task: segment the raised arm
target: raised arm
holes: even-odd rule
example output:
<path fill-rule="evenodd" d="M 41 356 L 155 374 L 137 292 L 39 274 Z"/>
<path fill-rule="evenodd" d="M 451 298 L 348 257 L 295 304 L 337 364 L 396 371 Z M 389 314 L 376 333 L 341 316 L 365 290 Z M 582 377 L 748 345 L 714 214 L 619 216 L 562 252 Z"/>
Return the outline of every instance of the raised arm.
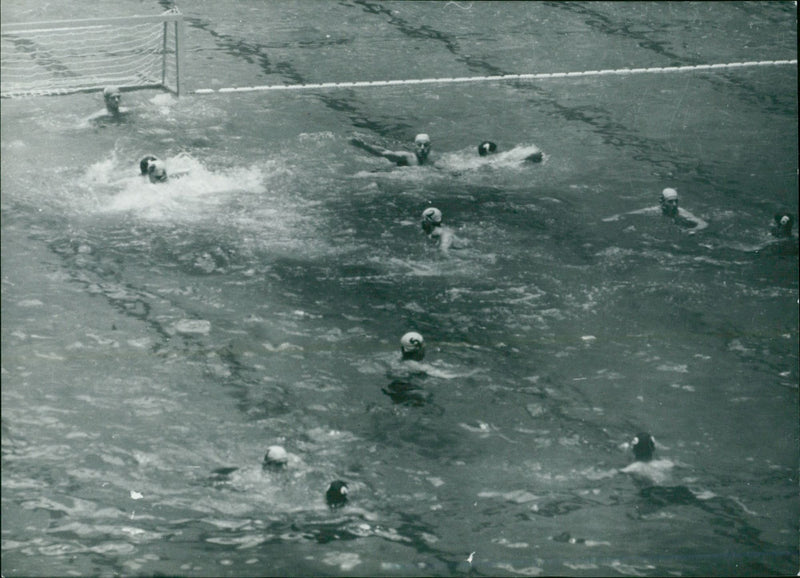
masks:
<path fill-rule="evenodd" d="M 414 157 L 413 153 L 402 151 L 392 151 L 368 143 L 360 138 L 354 137 L 349 141 L 352 145 L 362 149 L 373 155 L 383 157 L 399 165 L 409 165 L 413 163 Z"/>

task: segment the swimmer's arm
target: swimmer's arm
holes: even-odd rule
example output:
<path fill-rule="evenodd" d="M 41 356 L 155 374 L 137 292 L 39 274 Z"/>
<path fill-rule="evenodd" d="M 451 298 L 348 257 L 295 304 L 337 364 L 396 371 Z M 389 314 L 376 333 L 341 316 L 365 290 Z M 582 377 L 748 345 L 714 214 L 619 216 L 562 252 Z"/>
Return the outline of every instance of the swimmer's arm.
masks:
<path fill-rule="evenodd" d="M 689 233 L 694 233 L 698 231 L 702 230 L 708 227 L 708 223 L 702 219 L 694 215 L 688 211 L 682 208 L 679 208 L 678 211 L 679 216 L 686 220 L 692 225 L 692 229 Z"/>
<path fill-rule="evenodd" d="M 397 152 L 388 150 L 381 147 L 375 146 L 368 143 L 359 138 L 354 137 L 350 141 L 351 144 L 368 152 L 373 155 L 383 157 L 399 165 L 407 165 L 412 164 L 411 159 L 414 155 L 405 151 Z"/>
<path fill-rule="evenodd" d="M 623 217 L 627 215 L 648 214 L 656 214 L 660 212 L 660 207 L 657 206 L 653 207 L 649 207 L 620 214 L 616 214 L 602 219 L 603 222 L 611 222 L 620 220 Z"/>
<path fill-rule="evenodd" d="M 641 209 L 632 211 L 625 213 L 626 215 L 647 214 L 658 214 L 662 212 L 660 206 L 652 206 Z"/>
<path fill-rule="evenodd" d="M 384 150 L 380 155 L 400 166 L 408 166 L 412 165 L 417 164 L 415 155 L 411 153 L 405 152 L 399 152 Z"/>
<path fill-rule="evenodd" d="M 84 119 L 83 124 L 89 124 L 94 123 L 99 121 L 112 118 L 110 113 L 105 109 L 101 109 Z"/>
<path fill-rule="evenodd" d="M 375 146 L 368 143 L 362 139 L 357 137 L 350 138 L 350 144 L 368 152 L 369 153 L 377 156 L 381 156 L 384 149 Z"/>

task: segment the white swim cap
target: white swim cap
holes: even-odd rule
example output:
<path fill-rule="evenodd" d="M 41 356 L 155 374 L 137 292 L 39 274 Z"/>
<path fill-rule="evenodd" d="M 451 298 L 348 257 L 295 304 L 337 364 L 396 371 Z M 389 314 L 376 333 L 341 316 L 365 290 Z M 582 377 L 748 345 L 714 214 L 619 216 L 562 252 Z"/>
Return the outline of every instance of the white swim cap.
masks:
<path fill-rule="evenodd" d="M 105 88 L 103 92 L 104 98 L 108 98 L 112 96 L 119 96 L 120 94 L 120 90 L 118 87 L 114 86 L 109 86 Z"/>
<path fill-rule="evenodd" d="M 782 225 L 785 226 L 786 225 L 790 222 L 791 218 L 787 215 L 783 215 L 785 216 L 782 216 L 779 222 L 781 226 Z"/>
<path fill-rule="evenodd" d="M 678 194 L 676 190 L 672 188 L 665 188 L 662 192 L 662 198 L 666 200 L 674 199 L 678 199 Z"/>
<path fill-rule="evenodd" d="M 401 350 L 406 353 L 418 351 L 424 347 L 424 341 L 422 335 L 416 332 L 409 332 L 401 337 Z"/>
<path fill-rule="evenodd" d="M 264 464 L 283 465 L 288 462 L 288 455 L 286 451 L 282 446 L 275 445 L 268 448 L 264 459 Z"/>
<path fill-rule="evenodd" d="M 140 160 L 140 171 L 142 175 L 147 175 L 149 172 L 149 167 L 152 162 L 158 160 L 156 156 L 151 155 L 147 155 Z"/>
<path fill-rule="evenodd" d="M 159 182 L 167 180 L 167 176 L 166 167 L 163 161 L 159 160 L 154 160 L 149 163 L 148 171 L 149 177 L 151 182 Z"/>
<path fill-rule="evenodd" d="M 430 138 L 428 134 L 424 133 L 419 133 L 421 134 L 417 134 L 414 140 L 415 144 L 426 143 L 430 143 Z"/>
<path fill-rule="evenodd" d="M 440 210 L 433 207 L 429 207 L 423 211 L 422 216 L 423 222 L 434 225 L 440 225 L 442 222 L 442 214 Z"/>

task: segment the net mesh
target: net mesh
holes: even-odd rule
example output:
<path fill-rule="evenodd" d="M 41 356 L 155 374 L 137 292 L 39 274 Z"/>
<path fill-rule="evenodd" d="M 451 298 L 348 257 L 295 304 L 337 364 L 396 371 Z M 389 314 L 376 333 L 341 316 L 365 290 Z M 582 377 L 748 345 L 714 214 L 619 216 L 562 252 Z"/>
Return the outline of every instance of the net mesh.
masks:
<path fill-rule="evenodd" d="M 61 23 L 44 23 L 2 28 L 0 91 L 3 97 L 14 97 L 59 94 L 97 90 L 109 85 L 125 88 L 161 87 L 176 91 L 178 86 L 178 42 L 177 21 L 160 21 L 151 17 L 131 18 L 100 23 L 73 21 L 68 25 Z"/>

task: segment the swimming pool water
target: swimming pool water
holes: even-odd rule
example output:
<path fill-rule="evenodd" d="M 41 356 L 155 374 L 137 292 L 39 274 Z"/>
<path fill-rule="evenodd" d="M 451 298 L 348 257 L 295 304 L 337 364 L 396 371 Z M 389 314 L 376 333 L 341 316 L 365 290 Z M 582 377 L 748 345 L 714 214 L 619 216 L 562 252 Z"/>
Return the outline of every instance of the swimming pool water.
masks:
<path fill-rule="evenodd" d="M 308 91 L 173 96 L 144 90 L 122 94 L 133 115 L 126 123 L 95 126 L 83 121 L 102 104 L 96 93 L 2 102 L 2 575 L 102 575 L 753 575 L 795 573 L 798 566 L 798 264 L 796 250 L 774 251 L 766 227 L 778 209 L 797 215 L 797 66 L 765 66 L 723 71 Z M 251 85 L 576 71 L 796 58 L 796 9 L 792 3 L 197 2 L 179 6 L 186 18 L 186 86 L 193 89 Z M 431 134 L 436 167 L 397 168 L 350 145 L 353 135 L 393 148 L 408 147 L 418 131 Z M 680 191 L 681 204 L 710 225 L 693 235 L 662 219 L 623 213 L 653 205 L 667 185 Z M 630 439 L 642 429 L 653 433 L 664 467 L 648 481 L 620 471 L 631 462 Z M 461 244 L 445 255 L 421 234 L 419 216 L 428 205 L 439 208 Z M 80 3 L 80 17 L 159 13 L 172 4 L 125 1 Z M 77 17 L 74 8 L 3 1 L 3 22 Z M 424 335 L 428 352 L 421 373 L 399 363 L 399 338 L 411 329 Z M 534 166 L 503 157 L 480 161 L 475 146 L 487 138 L 509 153 L 537 145 L 546 157 Z M 149 152 L 162 157 L 176 178 L 157 187 L 138 176 L 138 159 Z M 262 454 L 273 444 L 285 445 L 295 461 L 283 474 L 261 471 Z M 325 507 L 324 491 L 334 478 L 349 482 L 350 505 L 334 512 Z"/>

